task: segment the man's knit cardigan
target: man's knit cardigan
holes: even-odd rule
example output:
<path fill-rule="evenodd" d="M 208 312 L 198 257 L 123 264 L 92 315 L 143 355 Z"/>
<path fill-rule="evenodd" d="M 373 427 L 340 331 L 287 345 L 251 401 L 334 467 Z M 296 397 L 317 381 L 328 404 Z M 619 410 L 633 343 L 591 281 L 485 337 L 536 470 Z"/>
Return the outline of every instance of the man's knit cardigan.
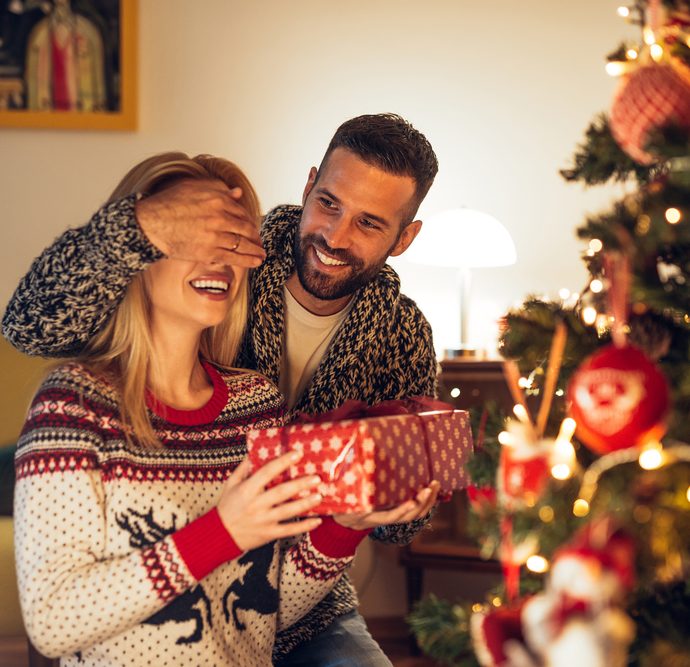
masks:
<path fill-rule="evenodd" d="M 136 222 L 133 195 L 101 208 L 87 225 L 64 233 L 36 259 L 9 302 L 3 320 L 3 334 L 14 346 L 28 354 L 58 357 L 75 354 L 99 330 L 121 300 L 133 276 L 163 255 L 149 243 Z M 372 282 L 358 291 L 354 305 L 320 364 L 309 386 L 295 406 L 296 411 L 319 413 L 338 407 L 345 399 L 360 399 L 370 404 L 406 396 L 436 394 L 436 362 L 430 326 L 413 301 L 400 293 L 399 277 L 387 264 Z M 267 260 L 251 274 L 252 300 L 248 330 L 239 365 L 258 370 L 277 383 L 279 378 L 284 326 L 284 284 L 294 270 L 293 247 L 301 214 L 301 206 L 279 206 L 268 213 L 261 229 Z M 329 626 L 336 617 L 357 607 L 356 592 L 346 576 L 335 589 L 303 619 L 277 637 L 276 658 L 285 654 Z M 371 534 L 374 539 L 396 543 L 408 543 L 425 522 L 380 527 Z"/>

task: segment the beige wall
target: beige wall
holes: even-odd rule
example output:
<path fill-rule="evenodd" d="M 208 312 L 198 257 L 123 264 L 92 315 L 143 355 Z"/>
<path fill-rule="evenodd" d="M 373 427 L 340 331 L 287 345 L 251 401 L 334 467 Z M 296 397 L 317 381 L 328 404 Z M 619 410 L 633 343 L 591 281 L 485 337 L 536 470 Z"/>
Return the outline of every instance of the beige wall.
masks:
<path fill-rule="evenodd" d="M 584 276 L 573 231 L 587 209 L 596 209 L 609 200 L 612 192 L 588 193 L 560 181 L 557 170 L 566 164 L 592 115 L 607 107 L 615 84 L 603 71 L 604 58 L 630 30 L 616 15 L 614 0 L 493 0 L 489 3 L 466 0 L 350 0 L 338 3 L 326 0 L 140 0 L 140 129 L 136 132 L 95 132 L 0 129 L 0 307 L 4 307 L 16 283 L 37 253 L 67 226 L 84 222 L 130 165 L 153 152 L 171 149 L 222 154 L 241 164 L 255 183 L 266 208 L 281 202 L 298 202 L 309 167 L 317 163 L 336 125 L 355 114 L 392 110 L 403 114 L 430 138 L 439 156 L 441 171 L 420 214 L 464 205 L 489 212 L 502 220 L 514 237 L 520 259 L 515 267 L 475 272 L 473 327 L 482 332 L 499 313 L 529 292 L 554 294 L 560 287 L 580 288 Z M 431 319 L 439 348 L 451 345 L 457 335 L 456 294 L 452 270 L 423 271 L 401 260 L 397 262 L 405 290 L 417 300 Z M 376 614 L 391 612 L 391 601 L 402 599 L 402 576 L 383 561 L 387 575 L 398 577 L 383 588 L 369 587 L 364 602 Z M 3 391 L 13 381 L 3 366 Z"/>

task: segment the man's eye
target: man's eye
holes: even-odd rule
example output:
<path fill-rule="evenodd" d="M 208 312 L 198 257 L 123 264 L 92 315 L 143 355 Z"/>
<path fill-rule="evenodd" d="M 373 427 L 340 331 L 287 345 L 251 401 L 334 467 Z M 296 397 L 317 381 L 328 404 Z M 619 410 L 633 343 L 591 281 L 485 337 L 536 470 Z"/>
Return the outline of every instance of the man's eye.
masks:
<path fill-rule="evenodd" d="M 378 225 L 374 222 L 368 219 L 364 218 L 363 217 L 360 221 L 361 226 L 362 226 L 368 229 L 378 229 Z"/>
<path fill-rule="evenodd" d="M 323 206 L 328 209 L 336 207 L 333 201 L 325 197 L 320 197 L 319 200 L 322 206 Z"/>

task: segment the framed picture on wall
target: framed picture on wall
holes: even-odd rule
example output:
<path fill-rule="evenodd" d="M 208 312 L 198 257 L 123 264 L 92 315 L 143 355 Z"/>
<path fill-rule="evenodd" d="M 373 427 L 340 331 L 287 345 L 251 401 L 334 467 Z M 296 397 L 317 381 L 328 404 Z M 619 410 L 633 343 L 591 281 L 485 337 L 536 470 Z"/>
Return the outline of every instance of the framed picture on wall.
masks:
<path fill-rule="evenodd" d="M 137 73 L 136 60 L 137 30 L 137 0 L 0 0 L 0 127 L 65 129 L 136 130 L 137 116 Z"/>

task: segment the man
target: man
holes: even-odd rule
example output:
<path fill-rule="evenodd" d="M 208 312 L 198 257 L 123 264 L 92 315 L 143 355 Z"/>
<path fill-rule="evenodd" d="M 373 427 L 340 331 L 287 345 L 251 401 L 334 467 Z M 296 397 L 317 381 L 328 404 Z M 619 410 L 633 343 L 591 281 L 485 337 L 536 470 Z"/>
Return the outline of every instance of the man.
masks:
<path fill-rule="evenodd" d="M 3 321 L 3 333 L 16 347 L 30 354 L 61 356 L 77 352 L 100 327 L 122 295 L 133 275 L 163 256 L 257 267 L 251 278 L 252 304 L 241 364 L 258 370 L 280 385 L 292 410 L 316 413 L 336 408 L 347 398 L 375 403 L 388 399 L 435 393 L 436 362 L 429 324 L 414 303 L 399 292 L 399 279 L 385 261 L 404 252 L 422 227 L 415 215 L 437 172 L 437 159 L 427 139 L 398 115 L 364 115 L 345 122 L 335 134 L 318 169 L 311 167 L 301 206 L 280 206 L 266 214 L 259 241 L 235 199 L 237 193 L 222 192 L 215 184 L 186 181 L 139 201 L 131 197 L 102 208 L 85 227 L 67 232 L 36 260 L 9 303 Z M 391 665 L 369 635 L 357 609 L 356 595 L 347 577 L 303 619 L 277 637 L 275 657 L 280 667 L 332 665 Z M 437 491 L 436 487 L 418 498 L 417 507 L 403 516 L 408 523 L 389 525 L 400 509 L 363 516 L 357 527 L 377 527 L 371 536 L 386 542 L 407 543 L 423 524 Z"/>

